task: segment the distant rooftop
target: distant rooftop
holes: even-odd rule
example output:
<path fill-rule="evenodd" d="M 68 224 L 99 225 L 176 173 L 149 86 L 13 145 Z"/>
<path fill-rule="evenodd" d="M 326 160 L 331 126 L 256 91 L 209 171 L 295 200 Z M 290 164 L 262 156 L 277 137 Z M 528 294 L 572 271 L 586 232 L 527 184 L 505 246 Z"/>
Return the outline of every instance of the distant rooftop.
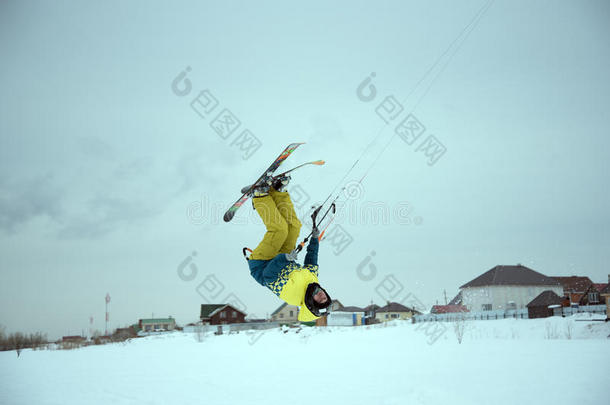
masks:
<path fill-rule="evenodd" d="M 387 305 L 377 309 L 376 311 L 377 313 L 394 312 L 409 312 L 418 313 L 418 311 L 395 302 L 392 302 L 387 304 Z"/>
<path fill-rule="evenodd" d="M 364 312 L 366 311 L 362 308 L 355 306 L 345 306 L 333 312 Z"/>
<path fill-rule="evenodd" d="M 141 321 L 143 324 L 148 323 L 170 323 L 175 322 L 175 319 L 171 317 L 167 318 L 157 318 L 141 319 Z"/>
<path fill-rule="evenodd" d="M 478 277 L 463 285 L 459 288 L 504 285 L 540 286 L 561 286 L 560 282 L 553 278 L 537 272 L 525 266 L 520 265 L 498 265 Z"/>
<path fill-rule="evenodd" d="M 447 305 L 433 305 L 430 311 L 431 313 L 435 314 L 452 313 L 456 313 L 469 312 L 466 306 L 462 305 L 453 305 L 449 304 Z"/>
<path fill-rule="evenodd" d="M 550 305 L 561 305 L 562 299 L 557 294 L 550 290 L 546 290 L 541 293 L 531 301 L 531 302 L 527 304 L 527 307 L 534 307 L 543 306 L 547 307 Z"/>
<path fill-rule="evenodd" d="M 553 276 L 552 278 L 560 282 L 566 292 L 583 293 L 593 284 L 589 277 L 583 276 Z"/>

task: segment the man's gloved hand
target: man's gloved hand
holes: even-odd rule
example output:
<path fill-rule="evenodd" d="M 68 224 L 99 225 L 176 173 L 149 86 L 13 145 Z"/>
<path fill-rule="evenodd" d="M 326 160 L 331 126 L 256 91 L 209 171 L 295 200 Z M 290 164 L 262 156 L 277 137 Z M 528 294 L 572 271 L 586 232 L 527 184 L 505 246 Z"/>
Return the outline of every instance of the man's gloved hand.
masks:
<path fill-rule="evenodd" d="M 312 231 L 312 238 L 318 239 L 320 233 L 318 228 L 316 227 L 314 227 Z"/>
<path fill-rule="evenodd" d="M 285 254 L 287 260 L 291 262 L 296 262 L 298 254 L 297 250 L 295 249 L 290 252 L 291 253 Z"/>

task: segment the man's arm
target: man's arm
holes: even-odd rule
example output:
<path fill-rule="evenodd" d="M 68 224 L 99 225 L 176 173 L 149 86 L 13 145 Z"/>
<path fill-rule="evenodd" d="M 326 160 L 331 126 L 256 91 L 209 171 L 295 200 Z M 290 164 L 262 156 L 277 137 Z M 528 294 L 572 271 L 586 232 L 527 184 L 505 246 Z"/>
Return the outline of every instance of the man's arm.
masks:
<path fill-rule="evenodd" d="M 318 265 L 318 256 L 319 242 L 317 237 L 312 237 L 309 243 L 307 248 L 307 252 L 304 261 L 305 266 L 309 265 L 316 266 Z"/>

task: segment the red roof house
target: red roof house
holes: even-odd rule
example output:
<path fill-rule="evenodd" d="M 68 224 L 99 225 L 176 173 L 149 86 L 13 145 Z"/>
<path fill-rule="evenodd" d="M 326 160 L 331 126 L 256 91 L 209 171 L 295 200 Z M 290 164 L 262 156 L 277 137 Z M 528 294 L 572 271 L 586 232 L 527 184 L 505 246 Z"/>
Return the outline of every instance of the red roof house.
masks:
<path fill-rule="evenodd" d="M 433 305 L 430 312 L 433 314 L 456 313 L 458 313 L 469 312 L 466 306 L 462 305 Z"/>

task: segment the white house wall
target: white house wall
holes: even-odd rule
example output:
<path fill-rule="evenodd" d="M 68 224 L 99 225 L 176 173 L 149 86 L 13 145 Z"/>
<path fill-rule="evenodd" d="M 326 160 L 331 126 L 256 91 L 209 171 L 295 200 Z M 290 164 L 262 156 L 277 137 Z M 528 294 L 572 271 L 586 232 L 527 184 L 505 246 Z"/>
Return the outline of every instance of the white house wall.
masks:
<path fill-rule="evenodd" d="M 353 317 L 353 313 L 345 312 L 331 312 L 327 317 L 327 326 L 351 326 L 354 324 Z"/>
<path fill-rule="evenodd" d="M 544 291 L 551 290 L 560 296 L 564 295 L 562 286 L 487 286 L 485 287 L 472 287 L 462 288 L 462 294 L 463 304 L 471 311 L 481 311 L 484 304 L 492 304 L 492 310 L 507 309 L 507 304 L 511 301 L 515 302 L 517 309 L 526 308 L 527 304 Z"/>

